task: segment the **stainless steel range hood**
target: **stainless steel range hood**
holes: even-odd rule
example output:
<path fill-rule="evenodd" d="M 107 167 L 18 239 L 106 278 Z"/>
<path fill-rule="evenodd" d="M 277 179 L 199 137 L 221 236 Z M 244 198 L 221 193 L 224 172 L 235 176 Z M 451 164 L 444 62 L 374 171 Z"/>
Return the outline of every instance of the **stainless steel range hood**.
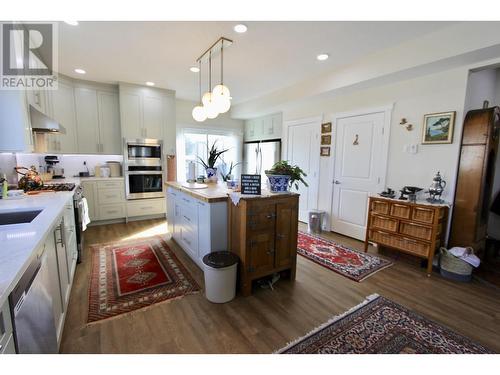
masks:
<path fill-rule="evenodd" d="M 53 119 L 47 116 L 43 113 L 39 111 L 34 107 L 30 104 L 30 115 L 32 131 L 35 133 L 48 133 L 65 134 L 66 132 L 65 128 L 60 124 Z"/>

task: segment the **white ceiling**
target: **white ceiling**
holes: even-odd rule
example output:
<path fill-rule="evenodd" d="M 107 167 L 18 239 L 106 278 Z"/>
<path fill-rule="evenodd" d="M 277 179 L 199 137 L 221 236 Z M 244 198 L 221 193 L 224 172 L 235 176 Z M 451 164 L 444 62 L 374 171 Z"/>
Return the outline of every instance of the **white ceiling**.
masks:
<path fill-rule="evenodd" d="M 231 90 L 234 103 L 240 103 L 292 85 L 358 60 L 381 49 L 388 48 L 447 26 L 448 22 L 245 22 L 249 30 L 244 34 L 238 34 L 232 30 L 236 22 L 81 22 L 77 27 L 61 23 L 59 29 L 59 69 L 61 73 L 77 78 L 110 83 L 121 81 L 142 84 L 147 81 L 153 81 L 159 87 L 175 90 L 178 98 L 193 100 L 198 99 L 198 75 L 189 71 L 189 67 L 196 64 L 196 58 L 222 35 L 234 40 L 234 44 L 225 50 L 225 82 Z M 323 52 L 329 53 L 330 58 L 323 62 L 316 61 L 316 55 Z M 82 68 L 88 72 L 85 76 L 74 73 L 74 68 Z M 219 68 L 216 64 L 214 70 L 217 81 Z M 205 78 L 207 69 L 202 71 Z"/>

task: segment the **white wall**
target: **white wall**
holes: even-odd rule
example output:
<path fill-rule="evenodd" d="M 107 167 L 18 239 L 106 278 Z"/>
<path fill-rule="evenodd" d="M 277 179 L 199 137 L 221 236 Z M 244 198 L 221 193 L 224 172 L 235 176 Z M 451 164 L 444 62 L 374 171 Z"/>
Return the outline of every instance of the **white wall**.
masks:
<path fill-rule="evenodd" d="M 483 103 L 486 99 L 491 107 L 496 103 L 497 79 L 497 69 L 485 69 L 480 71 L 470 72 L 467 87 L 466 98 L 464 108 L 464 114 L 473 109 L 479 109 L 483 107 Z"/>
<path fill-rule="evenodd" d="M 426 189 L 431 183 L 433 177 L 438 170 L 448 183 L 442 198 L 452 200 L 454 190 L 463 118 L 463 114 L 468 70 L 461 68 L 386 85 L 325 99 L 309 100 L 303 104 L 295 104 L 283 109 L 284 121 L 319 115 L 323 115 L 324 121 L 331 121 L 335 113 L 355 111 L 394 104 L 391 121 L 388 168 L 385 185 L 397 190 L 406 185 L 419 186 Z M 441 145 L 421 145 L 423 114 L 457 110 L 453 143 Z M 333 164 L 335 149 L 334 146 L 332 156 L 328 158 L 322 157 L 320 168 L 320 188 L 317 207 L 330 213 L 332 197 Z M 418 151 L 415 155 L 404 152 L 404 144 L 418 144 Z M 408 131 L 398 123 L 403 116 L 414 125 L 414 130 Z"/>

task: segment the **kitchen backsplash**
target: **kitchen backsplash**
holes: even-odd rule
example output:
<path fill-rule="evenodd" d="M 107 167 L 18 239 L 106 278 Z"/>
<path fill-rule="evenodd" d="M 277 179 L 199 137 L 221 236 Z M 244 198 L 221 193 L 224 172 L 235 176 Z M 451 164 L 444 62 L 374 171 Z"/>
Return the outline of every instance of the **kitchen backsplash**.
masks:
<path fill-rule="evenodd" d="M 0 153 L 0 177 L 2 177 L 5 173 L 9 184 L 17 184 L 17 175 L 14 170 L 14 168 L 16 165 L 16 159 L 15 154 L 9 153 Z"/>
<path fill-rule="evenodd" d="M 123 162 L 123 155 L 81 155 L 57 154 L 60 161 L 57 166 L 64 168 L 64 173 L 65 177 L 70 177 L 77 176 L 81 172 L 86 172 L 87 168 L 82 163 L 86 161 L 90 175 L 94 175 L 94 170 L 96 165 L 103 165 L 108 161 L 117 161 L 121 163 Z M 29 167 L 33 165 L 37 167 L 38 170 L 40 166 L 46 167 L 46 164 L 43 158 L 47 155 L 54 155 L 52 154 L 22 153 L 18 153 L 14 155 L 16 159 L 15 165 Z"/>

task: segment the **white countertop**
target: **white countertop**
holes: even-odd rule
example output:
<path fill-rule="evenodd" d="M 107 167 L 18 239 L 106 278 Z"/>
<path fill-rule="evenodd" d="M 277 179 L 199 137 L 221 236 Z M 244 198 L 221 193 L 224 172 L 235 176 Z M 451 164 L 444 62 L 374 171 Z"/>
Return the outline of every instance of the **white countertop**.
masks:
<path fill-rule="evenodd" d="M 64 205 L 72 198 L 74 191 L 69 192 L 58 192 L 44 193 L 19 199 L 0 200 L 0 212 L 33 210 L 38 209 L 42 209 L 42 211 L 31 223 L 7 225 L 0 225 L 0 306 L 6 301 L 9 295 L 33 259 L 36 255 L 36 251 L 50 233 L 63 213 Z"/>

